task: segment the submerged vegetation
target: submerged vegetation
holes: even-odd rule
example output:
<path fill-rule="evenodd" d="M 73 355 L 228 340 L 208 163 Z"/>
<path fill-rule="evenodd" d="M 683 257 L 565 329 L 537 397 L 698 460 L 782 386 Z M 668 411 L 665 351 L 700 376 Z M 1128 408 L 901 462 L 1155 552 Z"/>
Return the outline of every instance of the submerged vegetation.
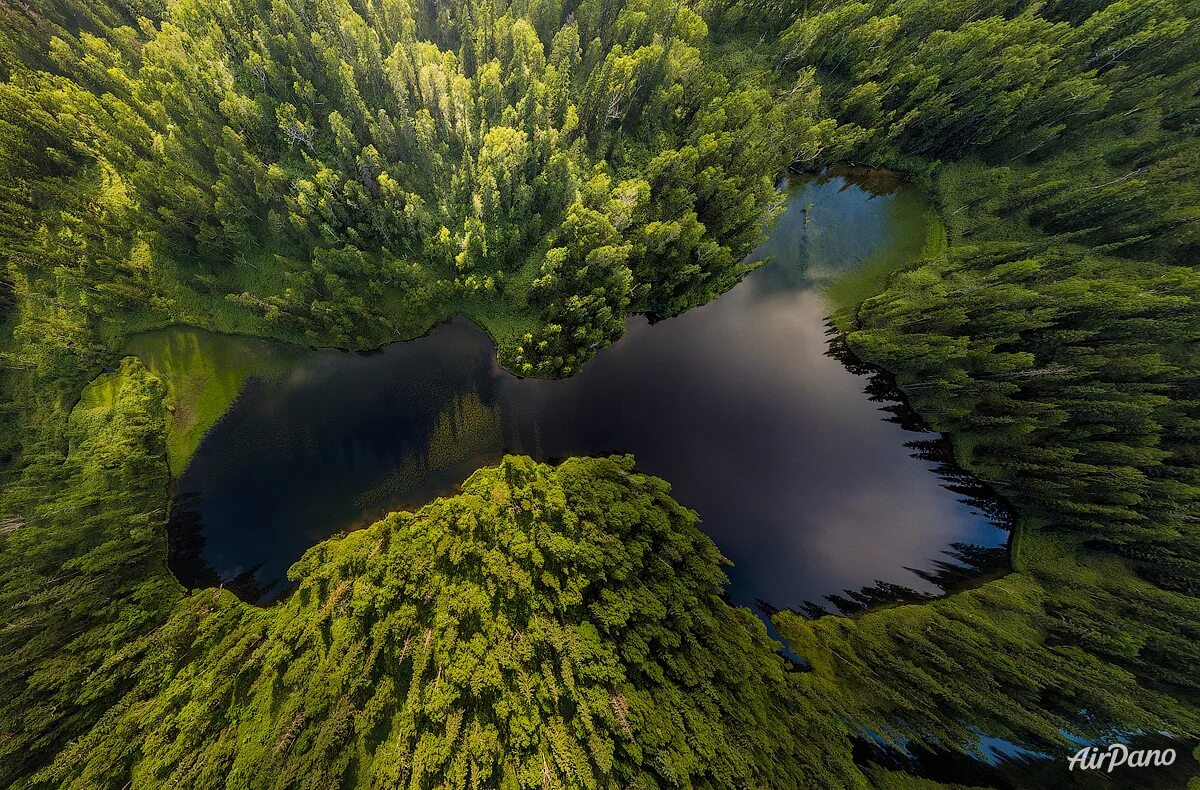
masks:
<path fill-rule="evenodd" d="M 178 478 L 203 437 L 235 400 L 251 376 L 262 378 L 288 371 L 288 362 L 297 356 L 297 349 L 242 336 L 213 335 L 196 329 L 174 328 L 166 330 L 135 335 L 121 350 L 142 360 L 150 372 L 163 382 L 171 409 L 167 422 L 167 456 L 171 476 Z"/>
<path fill-rule="evenodd" d="M 32 0 L 0 4 L 0 303 L 5 321 L 0 535 L 0 784 L 19 786 L 793 787 L 934 785 L 855 755 L 854 741 L 869 737 L 899 749 L 970 750 L 989 735 L 1063 756 L 1073 736 L 1101 738 L 1138 730 L 1200 736 L 1200 532 L 1200 306 L 1200 24 L 1194 4 L 1164 0 L 905 0 L 814 4 L 774 0 L 411 3 L 385 0 L 177 0 L 103 4 Z M 631 310 L 670 316 L 731 287 L 779 201 L 774 178 L 789 165 L 812 169 L 849 157 L 905 169 L 932 190 L 948 235 L 898 272 L 858 285 L 840 322 L 855 353 L 890 370 L 920 415 L 952 438 L 960 463 L 1008 497 L 1018 517 L 1012 575 L 945 598 L 842 617 L 776 613 L 773 623 L 810 670 L 792 673 L 757 619 L 720 601 L 720 555 L 658 481 L 635 474 L 628 459 L 570 460 L 555 470 L 519 458 L 473 475 L 460 495 L 314 547 L 292 571 L 300 590 L 276 608 L 260 611 L 219 590 L 184 592 L 165 569 L 168 456 L 175 471 L 242 375 L 216 360 L 212 381 L 185 381 L 166 359 L 152 369 L 117 354 L 131 331 L 177 322 L 324 345 L 366 346 L 413 335 L 456 311 L 476 317 L 499 341 L 503 363 L 520 374 L 568 375 L 617 335 Z M 167 442 L 166 411 L 187 387 L 204 394 L 203 418 Z"/>

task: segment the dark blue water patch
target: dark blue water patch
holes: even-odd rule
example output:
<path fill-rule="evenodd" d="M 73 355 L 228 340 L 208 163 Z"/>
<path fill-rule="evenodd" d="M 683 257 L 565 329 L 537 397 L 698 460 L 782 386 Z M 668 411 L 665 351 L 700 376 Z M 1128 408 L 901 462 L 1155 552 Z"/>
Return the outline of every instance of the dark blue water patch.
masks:
<path fill-rule="evenodd" d="M 569 380 L 518 379 L 497 366 L 493 344 L 484 332 L 465 318 L 449 321 L 425 337 L 364 354 L 325 350 L 306 353 L 287 374 L 251 380 L 232 408 L 206 436 L 180 480 L 172 513 L 172 568 L 188 587 L 230 582 L 247 600 L 265 600 L 283 590 L 286 570 L 307 548 L 334 533 L 364 525 L 393 509 L 414 507 L 452 490 L 475 469 L 514 452 L 549 461 L 575 455 L 635 454 L 639 469 L 670 481 L 676 499 L 700 513 L 703 528 L 731 561 L 729 597 L 736 605 L 849 608 L 937 593 L 969 564 L 1003 559 L 1007 536 L 1000 506 L 952 464 L 939 435 L 927 433 L 880 373 L 854 361 L 830 331 L 821 288 L 831 280 L 883 259 L 915 255 L 924 239 L 924 204 L 912 190 L 882 191 L 843 176 L 800 181 L 789 192 L 787 209 L 756 256 L 772 260 L 718 300 L 667 321 L 628 320 L 626 335 Z"/>

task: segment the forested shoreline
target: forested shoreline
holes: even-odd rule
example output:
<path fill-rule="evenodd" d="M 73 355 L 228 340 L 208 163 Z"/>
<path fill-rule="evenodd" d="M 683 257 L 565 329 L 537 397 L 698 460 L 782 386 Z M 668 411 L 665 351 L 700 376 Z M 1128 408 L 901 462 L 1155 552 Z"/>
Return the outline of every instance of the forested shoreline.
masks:
<path fill-rule="evenodd" d="M 102 3 L 0 2 L 0 293 L 3 310 L 0 553 L 0 782 L 16 787 L 173 786 L 646 787 L 944 787 L 854 756 L 864 732 L 895 749 L 972 750 L 985 735 L 1063 756 L 1071 741 L 1143 730 L 1200 738 L 1200 531 L 1200 221 L 1200 19 L 1187 2 L 880 0 L 815 4 L 765 0 L 410 3 L 385 0 L 182 0 Z M 117 354 L 129 332 L 176 322 L 318 345 L 378 346 L 464 312 L 493 334 L 505 367 L 524 375 L 570 375 L 619 334 L 630 312 L 667 316 L 703 303 L 734 284 L 780 201 L 773 183 L 789 166 L 813 170 L 847 158 L 903 169 L 932 193 L 947 231 L 947 245 L 897 272 L 837 320 L 855 354 L 890 371 L 920 416 L 952 440 L 958 461 L 1014 504 L 1013 574 L 954 596 L 846 617 L 775 614 L 776 628 L 812 670 L 792 673 L 757 619 L 720 601 L 721 556 L 659 482 L 636 473 L 629 459 L 572 460 L 555 469 L 516 458 L 472 476 L 461 494 L 314 547 L 292 570 L 301 590 L 280 608 L 259 611 L 218 590 L 185 592 L 166 569 L 167 415 L 175 396 L 141 362 Z"/>

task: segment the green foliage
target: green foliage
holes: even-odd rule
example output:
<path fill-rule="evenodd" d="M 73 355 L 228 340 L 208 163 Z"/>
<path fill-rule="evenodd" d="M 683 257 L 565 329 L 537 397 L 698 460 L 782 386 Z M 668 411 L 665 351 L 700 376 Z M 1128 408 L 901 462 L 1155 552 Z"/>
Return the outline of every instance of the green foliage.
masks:
<path fill-rule="evenodd" d="M 114 373 L 104 375 L 88 386 L 72 412 L 66 435 L 70 448 L 62 460 L 32 461 L 0 500 L 0 601 L 5 617 L 0 633 L 0 693 L 5 701 L 0 711 L 0 781 L 7 785 L 36 766 L 41 758 L 62 748 L 72 735 L 88 728 L 115 700 L 121 685 L 96 686 L 105 666 L 171 613 L 180 597 L 179 585 L 166 569 L 165 510 L 164 494 L 169 481 L 162 443 L 162 385 L 135 360 L 128 360 Z"/>
<path fill-rule="evenodd" d="M 126 647 L 92 686 L 130 689 L 87 735 L 29 783 L 60 787 L 118 786 L 131 775 L 135 786 L 238 787 L 797 787 L 814 780 L 848 784 L 856 773 L 843 752 L 820 765 L 808 705 L 789 693 L 788 676 L 760 619 L 722 601 L 721 556 L 696 526 L 696 515 L 671 501 L 661 480 L 633 473 L 631 458 L 569 460 L 556 469 L 511 456 L 498 467 L 479 470 L 464 483 L 460 494 L 316 546 L 289 573 L 299 588 L 284 602 L 264 612 L 216 589 L 194 594 L 158 630 Z M 780 727 L 799 737 L 778 739 Z"/>
<path fill-rule="evenodd" d="M 785 142 L 819 120 L 807 94 L 779 102 L 761 85 L 733 86 L 701 55 L 708 28 L 694 10 L 657 0 L 634 0 L 601 9 L 445 4 L 434 19 L 416 5 L 358 8 L 341 0 L 294 4 L 249 0 L 223 4 L 179 1 L 131 26 L 79 31 L 41 19 L 47 55 L 16 64 L 0 86 L 6 141 L 0 168 L 6 182 L 2 252 L 31 293 L 111 332 L 129 312 L 150 326 L 184 320 L 224 331 L 239 329 L 320 343 L 365 347 L 416 333 L 483 298 L 512 302 L 528 332 L 552 323 L 565 327 L 546 354 L 526 348 L 522 363 L 541 375 L 568 372 L 616 336 L 629 309 L 673 313 L 707 300 L 736 281 L 742 257 L 755 245 L 778 197 L 771 183 L 790 160 Z M 521 287 L 551 246 L 567 243 L 580 204 L 605 206 L 631 261 L 588 247 L 596 237 L 575 238 L 571 268 L 529 303 Z M 596 182 L 598 171 L 642 172 L 659 174 L 632 194 L 625 178 Z M 680 271 L 664 286 L 663 262 Z"/>
<path fill-rule="evenodd" d="M 1065 731 L 1098 737 L 1138 728 L 1196 736 L 1200 490 L 1198 327 L 1200 40 L 1196 9 L 1180 1 L 873 0 L 812 4 L 787 0 L 441 3 L 252 0 L 86 3 L 35 0 L 0 5 L 0 316 L 11 337 L 2 346 L 0 545 L 0 782 L 19 785 L 662 787 L 931 786 L 924 780 L 852 758 L 852 738 L 868 733 L 891 746 L 971 751 L 981 733 L 1062 750 Z M 838 321 L 854 351 L 892 372 L 918 412 L 952 439 L 959 462 L 1006 495 L 1019 516 L 1011 576 L 941 600 L 813 621 L 781 612 L 774 623 L 813 671 L 789 674 L 757 619 L 720 601 L 720 555 L 658 481 L 632 473 L 629 460 L 569 461 L 556 471 L 519 458 L 472 476 L 460 495 L 313 548 L 292 571 L 301 589 L 278 607 L 260 611 L 216 590 L 184 597 L 163 565 L 167 457 L 175 470 L 260 361 L 239 344 L 215 361 L 175 348 L 143 365 L 116 359 L 130 332 L 176 322 L 326 345 L 367 346 L 414 335 L 459 310 L 479 319 L 500 343 L 501 360 L 519 374 L 568 375 L 619 334 L 630 311 L 671 316 L 731 287 L 779 200 L 772 181 L 786 164 L 814 168 L 848 157 L 901 167 L 934 190 L 944 228 L 901 273 L 881 267 L 843 289 Z"/>
<path fill-rule="evenodd" d="M 892 747 L 969 748 L 981 732 L 1062 754 L 1064 731 L 1096 738 L 1134 729 L 1195 734 L 1200 690 L 1194 678 L 1200 545 L 1200 483 L 1196 438 L 1200 299 L 1195 259 L 1195 109 L 1197 21 L 1181 4 L 1108 4 L 1066 21 L 1035 13 L 954 23 L 928 35 L 913 35 L 920 23 L 895 27 L 885 13 L 903 13 L 906 4 L 845 4 L 795 22 L 780 36 L 781 58 L 815 62 L 841 90 L 839 117 L 869 126 L 867 152 L 901 163 L 913 156 L 973 157 L 935 170 L 931 180 L 949 232 L 949 248 L 931 249 L 841 319 L 854 352 L 888 369 L 930 426 L 951 436 L 958 461 L 1005 496 L 1020 516 L 1010 577 L 939 601 L 811 622 L 786 612 L 775 617 L 781 633 L 815 668 L 803 680 L 828 713 L 858 722 Z M 835 29 L 841 41 L 814 34 Z"/>

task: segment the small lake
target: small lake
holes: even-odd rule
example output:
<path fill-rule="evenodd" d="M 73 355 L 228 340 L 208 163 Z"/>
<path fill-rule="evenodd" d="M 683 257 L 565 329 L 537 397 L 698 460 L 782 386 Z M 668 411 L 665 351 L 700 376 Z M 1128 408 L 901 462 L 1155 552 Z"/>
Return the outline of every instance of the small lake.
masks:
<path fill-rule="evenodd" d="M 999 505 L 954 467 L 939 436 L 924 432 L 883 375 L 855 361 L 828 327 L 825 289 L 841 278 L 918 253 L 929 229 L 922 196 L 886 174 L 847 170 L 817 178 L 793 178 L 785 210 L 755 258 L 771 260 L 722 297 L 681 316 L 651 324 L 642 317 L 630 318 L 625 336 L 567 381 L 519 379 L 498 367 L 490 338 L 464 317 L 439 326 L 424 337 L 367 353 L 294 349 L 284 370 L 250 378 L 234 404 L 205 437 L 177 484 L 171 520 L 172 568 L 188 587 L 224 582 L 248 600 L 267 600 L 286 589 L 286 570 L 307 548 L 334 533 L 367 524 L 393 509 L 414 507 L 453 490 L 473 470 L 514 452 L 549 461 L 569 456 L 633 453 L 640 470 L 669 480 L 676 499 L 699 512 L 703 528 L 731 561 L 729 598 L 739 604 L 797 608 L 830 594 L 873 586 L 872 603 L 904 588 L 927 594 L 1005 563 L 1006 536 Z M 176 342 L 182 332 L 210 344 L 224 339 L 185 327 L 139 337 L 139 345 Z M 854 598 L 842 598 L 842 610 L 854 609 Z"/>

